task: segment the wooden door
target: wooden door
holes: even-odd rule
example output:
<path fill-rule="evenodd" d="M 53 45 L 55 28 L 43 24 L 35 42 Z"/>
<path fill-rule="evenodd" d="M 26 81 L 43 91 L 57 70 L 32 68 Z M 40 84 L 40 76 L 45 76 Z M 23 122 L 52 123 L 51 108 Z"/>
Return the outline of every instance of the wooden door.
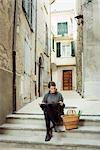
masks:
<path fill-rule="evenodd" d="M 72 70 L 64 70 L 63 73 L 63 90 L 72 90 Z"/>

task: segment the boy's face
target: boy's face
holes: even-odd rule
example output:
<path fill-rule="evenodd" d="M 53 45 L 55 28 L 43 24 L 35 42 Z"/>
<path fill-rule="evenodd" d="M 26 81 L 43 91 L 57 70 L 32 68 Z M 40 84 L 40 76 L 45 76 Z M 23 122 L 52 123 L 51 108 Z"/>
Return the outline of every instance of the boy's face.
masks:
<path fill-rule="evenodd" d="M 55 93 L 56 91 L 56 86 L 50 86 L 50 90 L 49 88 L 50 92 L 51 93 Z"/>

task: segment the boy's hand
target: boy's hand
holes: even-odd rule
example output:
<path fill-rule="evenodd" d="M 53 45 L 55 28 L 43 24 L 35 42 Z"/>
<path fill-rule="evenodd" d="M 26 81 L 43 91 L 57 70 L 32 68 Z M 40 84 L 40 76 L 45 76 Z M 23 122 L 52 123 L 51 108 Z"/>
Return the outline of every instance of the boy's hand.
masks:
<path fill-rule="evenodd" d="M 43 102 L 41 103 L 39 103 L 39 105 L 43 104 L 47 104 Z"/>
<path fill-rule="evenodd" d="M 62 107 L 64 103 L 61 101 L 59 101 L 59 103 Z"/>

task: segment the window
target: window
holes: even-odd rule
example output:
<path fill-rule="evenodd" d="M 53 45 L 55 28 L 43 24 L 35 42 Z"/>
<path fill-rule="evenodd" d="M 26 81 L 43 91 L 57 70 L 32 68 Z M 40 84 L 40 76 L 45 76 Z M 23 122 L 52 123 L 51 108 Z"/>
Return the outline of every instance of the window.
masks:
<path fill-rule="evenodd" d="M 60 35 L 64 36 L 64 34 L 68 33 L 68 26 L 67 22 L 63 22 L 65 23 L 58 23 L 57 25 L 57 29 L 58 35 Z"/>
<path fill-rule="evenodd" d="M 59 57 L 61 56 L 61 44 L 62 43 L 58 42 L 56 44 L 56 56 Z"/>
<path fill-rule="evenodd" d="M 45 54 L 48 55 L 48 27 L 46 23 L 45 26 Z"/>
<path fill-rule="evenodd" d="M 71 43 L 71 56 L 74 57 L 75 57 L 75 42 L 73 40 Z"/>
<path fill-rule="evenodd" d="M 66 44 L 63 44 L 62 47 L 61 52 L 61 56 L 64 57 L 70 57 L 71 55 L 71 46 Z"/>
<path fill-rule="evenodd" d="M 31 29 L 33 32 L 35 29 L 35 3 L 36 5 L 35 1 L 37 0 L 22 0 L 22 5 L 26 18 Z"/>

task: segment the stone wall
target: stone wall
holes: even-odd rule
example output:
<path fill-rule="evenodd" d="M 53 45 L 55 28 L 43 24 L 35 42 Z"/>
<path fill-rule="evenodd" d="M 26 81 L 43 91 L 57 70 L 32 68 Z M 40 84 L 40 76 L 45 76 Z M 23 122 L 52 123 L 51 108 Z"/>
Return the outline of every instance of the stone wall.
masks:
<path fill-rule="evenodd" d="M 84 5 L 83 6 L 84 24 L 83 33 L 84 53 L 84 96 L 90 98 L 100 98 L 100 65 L 99 56 L 100 58 L 100 36 L 97 35 L 100 35 L 100 28 L 99 30 L 98 25 L 100 24 L 100 20 L 99 16 L 97 19 L 97 15 L 99 14 L 100 10 L 100 1 L 96 0 L 92 0 L 91 2 Z"/>
<path fill-rule="evenodd" d="M 42 61 L 41 70 L 42 70 L 41 79 L 42 79 L 40 84 L 41 88 L 41 97 L 46 91 L 47 93 L 47 84 L 50 79 L 50 41 L 49 37 L 50 33 L 50 8 L 49 1 L 39 1 L 37 0 L 37 26 L 36 24 L 37 31 L 36 50 L 35 50 L 35 46 L 36 28 L 33 32 L 30 28 L 24 12 L 22 6 L 22 0 L 17 0 L 17 21 L 16 26 L 17 24 L 16 33 L 16 85 L 16 110 L 18 110 L 26 104 L 34 100 L 36 97 L 35 91 L 37 91 L 37 96 L 39 96 L 38 91 L 38 81 L 39 76 L 38 72 L 39 68 L 39 57 L 41 57 L 43 62 Z M 14 4 L 15 0 L 9 0 L 3 1 L 5 0 L 0 0 L 0 124 L 3 123 L 7 114 L 12 113 L 13 107 L 13 63 L 12 52 L 13 34 L 13 30 L 14 8 Z M 47 57 L 44 53 L 45 47 L 45 37 L 46 33 L 45 26 L 45 22 L 48 26 L 48 41 L 49 47 L 48 51 L 48 55 Z M 35 52 L 36 52 L 37 72 L 35 76 Z M 25 66 L 27 69 L 27 71 L 30 70 L 30 74 L 28 76 L 25 70 Z M 29 51 L 30 56 L 24 54 L 28 51 Z M 37 83 L 36 88 L 35 90 L 35 83 Z M 26 67 L 25 64 L 28 65 L 26 64 L 30 65 Z M 36 9 L 35 7 L 35 12 L 33 13 L 36 13 Z M 28 79 L 27 81 L 26 83 L 26 79 Z M 47 11 L 46 9 L 47 6 Z M 30 64 L 29 62 L 30 59 Z"/>
<path fill-rule="evenodd" d="M 19 0 L 17 4 L 18 5 L 17 22 L 17 27 L 16 36 L 17 34 L 16 43 L 16 63 L 17 81 L 17 110 L 22 107 L 29 102 L 30 102 L 35 99 L 35 75 L 34 71 L 35 65 L 35 61 L 34 57 L 35 53 L 35 32 L 32 32 L 30 28 L 24 12 L 22 6 L 22 0 L 21 1 Z M 28 79 L 28 81 L 30 84 L 30 88 L 28 87 L 26 87 L 26 91 L 25 88 L 23 87 L 27 86 L 27 85 L 25 77 L 27 77 L 25 67 L 25 61 L 27 66 L 28 62 L 28 60 L 30 60 L 30 63 L 29 68 L 31 73 Z M 30 59 L 28 59 L 29 56 L 25 57 L 25 53 L 27 50 L 26 43 L 30 46 Z M 29 95 L 25 94 L 27 89 Z"/>
<path fill-rule="evenodd" d="M 12 25 L 13 19 L 13 15 L 14 1 L 10 0 L 6 0 L 6 1 L 1 0 L 0 3 L 0 124 L 4 122 L 5 118 L 5 117 L 7 114 L 12 112 L 12 104 L 13 106 L 12 99 L 12 35 L 13 23 Z"/>
<path fill-rule="evenodd" d="M 41 82 L 40 89 L 41 89 L 40 94 L 41 96 L 45 94 L 48 90 L 48 86 L 47 88 L 48 83 L 50 80 L 50 6 L 49 1 L 44 0 L 42 1 L 37 1 L 37 29 L 37 52 L 36 56 L 37 68 L 37 92 L 39 95 L 39 90 L 38 92 L 39 86 L 38 88 L 39 84 L 38 82 L 39 76 L 38 78 L 39 72 L 39 57 L 43 58 L 42 59 L 41 70 L 41 80 L 40 78 Z M 48 54 L 45 53 L 46 47 L 46 26 L 47 24 L 48 32 Z"/>
<path fill-rule="evenodd" d="M 80 35 L 80 41 L 77 42 L 77 43 L 79 47 L 81 46 L 81 48 L 77 49 L 79 55 L 76 60 L 80 60 L 80 64 L 78 61 L 77 63 L 80 67 L 79 66 L 80 70 L 77 73 L 79 74 L 79 78 L 78 78 L 82 84 L 83 85 L 79 86 L 79 82 L 77 79 L 78 83 L 78 86 L 79 90 L 83 91 L 82 93 L 85 98 L 96 99 L 94 98 L 99 99 L 100 97 L 100 75 L 100 63 L 99 59 L 100 53 L 100 32 L 99 28 L 100 20 L 98 16 L 98 15 L 100 11 L 100 1 L 98 0 L 94 0 L 90 1 L 86 0 L 79 2 L 78 5 L 80 9 L 76 9 L 78 10 L 78 14 L 82 12 L 84 21 L 83 28 L 81 28 L 81 32 L 79 26 L 78 28 L 78 34 L 82 33 L 83 31 L 83 36 L 82 40 Z M 81 69 L 82 75 L 82 77 L 79 73 Z M 82 41 L 83 43 L 83 49 L 82 46 Z M 82 49 L 82 51 L 78 50 L 81 49 Z M 81 12 L 80 11 L 81 9 Z M 81 44 L 80 43 L 81 41 Z"/>

